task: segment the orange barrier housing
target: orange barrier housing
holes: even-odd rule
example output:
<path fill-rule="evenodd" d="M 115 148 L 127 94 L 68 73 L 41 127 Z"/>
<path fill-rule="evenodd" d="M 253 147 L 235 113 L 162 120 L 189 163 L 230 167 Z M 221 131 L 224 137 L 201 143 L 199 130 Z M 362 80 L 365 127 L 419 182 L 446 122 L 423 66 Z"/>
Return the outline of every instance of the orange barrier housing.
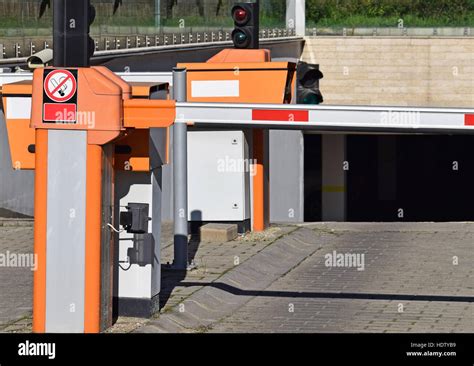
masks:
<path fill-rule="evenodd" d="M 234 103 L 291 103 L 293 77 L 295 70 L 295 65 L 288 62 L 233 62 L 213 63 L 200 63 L 178 64 L 178 67 L 187 68 L 187 102 L 211 102 Z M 238 95 L 232 96 L 219 96 L 219 94 L 212 96 L 204 96 L 198 95 L 195 91 L 195 87 L 198 83 L 208 81 L 234 81 L 239 83 Z"/>
<path fill-rule="evenodd" d="M 169 99 L 169 87 L 167 83 L 153 83 L 141 82 L 127 83 L 105 67 L 94 67 L 86 70 L 95 70 L 80 73 L 85 81 L 94 80 L 94 86 L 83 88 L 83 80 L 80 81 L 82 95 L 91 90 L 98 84 L 98 89 L 94 89 L 93 95 L 97 95 L 97 101 L 85 105 L 82 121 L 87 125 L 91 104 L 96 103 L 93 125 L 97 124 L 97 118 L 110 119 L 102 105 L 110 102 L 100 98 L 104 96 L 106 79 L 113 78 L 116 87 L 111 92 L 116 95 L 115 104 L 121 103 L 122 116 L 118 119 L 124 123 L 121 127 L 115 126 L 112 131 L 106 130 L 104 126 L 90 129 L 89 138 L 90 143 L 102 144 L 117 137 L 116 131 L 121 131 L 123 137 L 118 139 L 117 143 L 129 147 L 130 152 L 117 154 L 115 168 L 119 170 L 150 171 L 148 150 L 149 128 L 164 128 L 168 130 L 175 118 L 175 102 Z M 14 169 L 35 170 L 35 127 L 45 127 L 42 120 L 42 111 L 38 106 L 34 113 L 34 123 L 31 112 L 28 118 L 8 118 L 9 114 L 6 108 L 20 98 L 32 99 L 33 81 L 23 81 L 4 85 L 2 89 L 2 99 L 11 154 L 12 165 Z M 167 94 L 166 100 L 149 100 L 152 94 L 163 89 Z M 54 125 L 59 129 L 88 129 L 87 126 L 75 125 Z M 40 84 L 42 69 L 37 69 L 35 77 L 37 88 Z M 99 129 L 104 129 L 98 136 L 97 133 Z M 166 152 L 169 148 L 169 141 L 167 141 Z M 95 78 L 99 73 L 99 79 Z M 83 102 L 82 98 L 78 103 Z M 42 98 L 41 93 L 38 98 Z"/>
<path fill-rule="evenodd" d="M 125 129 L 122 125 L 123 117 L 123 99 L 129 99 L 131 94 L 131 87 L 120 78 L 113 73 L 105 71 L 106 68 L 101 67 L 97 68 L 77 68 L 77 83 L 80 87 L 77 88 L 77 111 L 78 119 L 77 123 L 44 123 L 43 118 L 43 74 L 47 68 L 35 69 L 33 77 L 32 111 L 31 120 L 31 127 L 38 129 L 47 129 L 86 130 L 91 132 L 89 135 L 89 143 L 98 144 L 104 144 L 119 136 L 120 132 Z"/>
<path fill-rule="evenodd" d="M 101 147 L 96 145 L 87 145 L 87 152 L 86 203 L 86 230 L 85 257 L 86 255 L 85 270 L 84 319 L 84 333 L 98 333 L 100 330 L 100 314 L 101 268 L 101 236 L 102 214 L 102 163 L 103 159 Z"/>
<path fill-rule="evenodd" d="M 149 146 L 150 128 L 162 128 L 167 129 L 175 122 L 175 102 L 168 100 L 150 100 L 149 96 L 154 89 L 153 85 L 136 84 L 135 95 L 140 99 L 132 99 L 135 89 L 105 67 L 71 69 L 77 74 L 77 85 L 74 103 L 78 118 L 81 113 L 89 115 L 90 119 L 84 120 L 77 119 L 76 123 L 55 122 L 49 123 L 44 120 L 44 96 L 46 86 L 45 69 L 35 69 L 33 82 L 5 86 L 4 91 L 4 98 L 9 98 L 19 95 L 23 97 L 32 97 L 32 117 L 14 125 L 15 121 L 8 121 L 10 128 L 9 138 L 12 149 L 13 160 L 20 159 L 30 168 L 36 168 L 35 187 L 35 253 L 38 257 L 38 270 L 34 273 L 33 322 L 33 331 L 39 333 L 47 330 L 46 307 L 47 290 L 46 285 L 48 233 L 47 211 L 48 199 L 48 130 L 60 130 L 87 131 L 85 213 L 85 237 L 84 248 L 85 252 L 84 305 L 84 333 L 96 333 L 100 331 L 101 321 L 101 289 L 113 288 L 111 284 L 101 283 L 101 252 L 104 192 L 113 192 L 103 186 L 104 162 L 107 157 L 102 146 L 109 143 L 127 145 L 130 151 L 125 154 L 116 154 L 115 169 L 127 161 L 134 171 L 150 171 Z M 36 152 L 25 155 L 28 146 L 34 144 Z M 24 134 L 32 134 L 26 147 Z M 64 105 L 58 103 L 58 109 Z M 166 149 L 170 145 L 167 140 Z M 31 163 L 33 157 L 36 161 Z"/>
<path fill-rule="evenodd" d="M 289 62 L 271 62 L 270 50 L 251 50 L 225 49 L 204 63 L 184 63 L 178 64 L 178 68 L 187 68 L 187 102 L 254 103 L 263 103 L 284 104 L 291 103 L 295 82 L 296 64 Z M 256 173 L 253 179 L 253 231 L 263 231 L 269 222 L 268 185 L 268 178 L 265 173 L 268 163 L 266 158 L 268 146 L 267 137 L 263 130 L 255 129 L 253 135 L 253 158 L 256 162 Z M 204 95 L 198 91 L 198 87 L 209 82 L 217 82 L 212 85 L 217 87 L 214 95 Z M 234 86 L 234 93 L 229 93 L 227 89 L 229 85 Z"/>
<path fill-rule="evenodd" d="M 32 92 L 32 85 L 31 81 L 22 81 L 17 83 L 5 84 L 2 88 L 2 100 L 11 155 L 12 165 L 14 169 L 30 170 L 35 168 L 35 155 L 32 148 L 35 143 L 35 133 L 34 129 L 30 128 L 30 115 L 19 115 L 11 114 L 9 108 L 13 108 L 14 103 L 24 102 L 25 98 L 31 98 Z"/>

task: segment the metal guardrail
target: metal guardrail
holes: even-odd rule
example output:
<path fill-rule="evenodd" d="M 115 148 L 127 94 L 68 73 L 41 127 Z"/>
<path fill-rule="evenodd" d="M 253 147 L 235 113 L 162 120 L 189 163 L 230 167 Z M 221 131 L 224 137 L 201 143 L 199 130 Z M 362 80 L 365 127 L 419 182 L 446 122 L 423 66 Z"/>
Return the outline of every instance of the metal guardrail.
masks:
<path fill-rule="evenodd" d="M 102 36 L 95 41 L 96 51 L 106 51 L 136 49 L 144 49 L 152 47 L 208 43 L 227 42 L 231 40 L 231 30 L 218 30 L 216 31 L 188 32 L 176 33 L 161 33 L 145 35 L 113 36 Z M 0 43 L 0 64 L 4 61 L 16 61 L 21 62 L 35 53 L 44 49 L 52 47 L 52 38 L 44 40 L 26 40 L 22 43 L 16 42 L 8 46 L 4 43 Z M 260 36 L 261 40 L 290 37 L 294 37 L 295 33 L 294 29 L 271 28 L 273 29 L 264 29 L 260 31 Z"/>
<path fill-rule="evenodd" d="M 202 43 L 227 42 L 231 40 L 231 29 L 220 29 L 220 30 L 172 33 L 163 33 L 139 35 L 109 35 L 98 35 L 96 41 L 96 51 L 101 52 L 132 49 L 141 49 L 164 46 L 197 44 Z M 474 37 L 474 27 L 468 27 L 341 27 L 312 27 L 306 29 L 306 35 L 311 37 L 330 36 L 337 36 L 348 37 L 352 36 L 367 37 Z M 0 63 L 11 62 L 24 62 L 26 58 L 43 49 L 52 47 L 52 38 L 44 39 L 24 38 L 23 42 L 6 43 L 6 40 L 0 40 Z M 260 35 L 261 40 L 296 36 L 293 28 L 269 28 L 261 30 Z"/>

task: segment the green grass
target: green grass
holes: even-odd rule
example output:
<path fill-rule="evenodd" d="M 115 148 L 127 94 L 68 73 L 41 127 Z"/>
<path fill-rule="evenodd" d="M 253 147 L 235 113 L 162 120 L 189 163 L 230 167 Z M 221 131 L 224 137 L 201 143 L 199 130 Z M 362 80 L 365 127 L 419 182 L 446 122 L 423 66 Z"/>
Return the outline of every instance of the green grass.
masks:
<path fill-rule="evenodd" d="M 38 20 L 34 19 L 22 21 L 16 17 L 2 17 L 0 24 L 0 28 L 5 29 L 31 28 L 45 28 L 52 27 L 52 21 L 45 19 Z"/>

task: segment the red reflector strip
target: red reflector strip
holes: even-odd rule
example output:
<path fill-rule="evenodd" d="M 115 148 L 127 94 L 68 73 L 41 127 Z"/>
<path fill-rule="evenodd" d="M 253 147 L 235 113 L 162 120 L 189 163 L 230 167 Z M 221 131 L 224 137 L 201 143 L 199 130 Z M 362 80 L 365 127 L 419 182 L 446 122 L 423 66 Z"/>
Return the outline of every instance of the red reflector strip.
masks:
<path fill-rule="evenodd" d="M 309 112 L 302 110 L 252 110 L 252 120 L 263 121 L 271 121 L 294 122 L 309 122 Z"/>
<path fill-rule="evenodd" d="M 55 122 L 76 122 L 76 104 L 70 104 L 64 103 L 60 104 L 48 103 L 44 103 L 44 115 L 43 117 L 44 121 Z"/>
<path fill-rule="evenodd" d="M 465 115 L 465 125 L 468 126 L 474 126 L 474 115 Z"/>

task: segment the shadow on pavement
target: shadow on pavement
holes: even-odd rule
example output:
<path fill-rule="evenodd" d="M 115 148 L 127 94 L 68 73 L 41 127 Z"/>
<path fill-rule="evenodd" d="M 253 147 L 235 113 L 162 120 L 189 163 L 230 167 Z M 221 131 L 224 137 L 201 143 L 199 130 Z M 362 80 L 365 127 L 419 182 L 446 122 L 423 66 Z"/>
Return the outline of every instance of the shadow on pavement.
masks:
<path fill-rule="evenodd" d="M 279 291 L 253 290 L 245 290 L 227 284 L 216 282 L 210 282 L 206 283 L 200 282 L 181 282 L 179 286 L 188 287 L 200 286 L 204 287 L 207 286 L 216 288 L 230 293 L 237 296 L 270 297 L 295 298 L 305 298 L 340 299 L 353 299 L 376 300 L 389 300 L 412 301 L 435 301 L 458 302 L 474 302 L 474 297 L 464 296 L 425 295 L 399 294 L 384 294 L 362 293 L 345 293 L 315 292 Z"/>
<path fill-rule="evenodd" d="M 159 305 L 160 311 L 167 304 L 173 292 L 176 287 L 182 286 L 182 282 L 186 277 L 188 271 L 172 269 L 169 264 L 161 265 L 161 290 L 159 296 Z M 188 245 L 188 263 L 193 263 L 200 245 L 201 241 L 199 227 L 191 227 L 191 238 Z M 202 215 L 200 211 L 193 211 L 191 214 L 193 218 L 198 218 L 197 221 L 201 221 L 199 219 Z"/>

